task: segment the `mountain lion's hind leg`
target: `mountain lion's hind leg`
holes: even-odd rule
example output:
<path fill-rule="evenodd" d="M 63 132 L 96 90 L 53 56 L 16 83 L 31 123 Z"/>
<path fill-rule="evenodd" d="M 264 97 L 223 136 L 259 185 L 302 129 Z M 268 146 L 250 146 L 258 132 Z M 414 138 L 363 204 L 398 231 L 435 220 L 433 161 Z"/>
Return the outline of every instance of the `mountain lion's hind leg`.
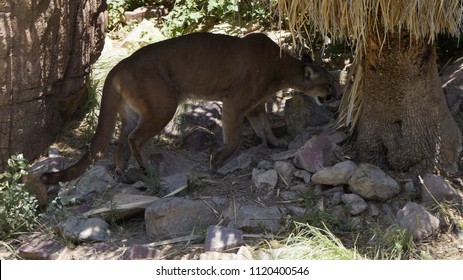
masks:
<path fill-rule="evenodd" d="M 148 140 L 158 134 L 169 122 L 173 117 L 177 109 L 178 103 L 175 93 L 173 93 L 167 90 L 160 90 L 160 85 L 151 83 L 151 87 L 147 87 L 143 93 L 148 95 L 139 94 L 133 95 L 130 101 L 130 106 L 137 109 L 139 117 L 138 124 L 128 136 L 128 141 L 132 154 L 141 168 L 146 170 L 147 162 L 142 152 L 145 144 Z M 147 90 L 151 90 L 151 92 L 147 92 Z"/>
<path fill-rule="evenodd" d="M 122 174 L 128 167 L 128 161 L 130 157 L 131 153 L 130 147 L 128 141 L 128 136 L 135 128 L 139 122 L 139 118 L 137 113 L 128 106 L 129 105 L 124 104 L 119 111 L 119 114 L 121 122 L 121 129 L 114 157 L 114 159 L 117 171 Z"/>

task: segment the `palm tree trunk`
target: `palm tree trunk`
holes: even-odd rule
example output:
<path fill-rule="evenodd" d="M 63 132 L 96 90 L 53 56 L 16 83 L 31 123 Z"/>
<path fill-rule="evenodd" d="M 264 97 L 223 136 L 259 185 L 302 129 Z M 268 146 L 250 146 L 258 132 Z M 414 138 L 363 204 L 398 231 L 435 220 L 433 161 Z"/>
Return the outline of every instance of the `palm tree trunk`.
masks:
<path fill-rule="evenodd" d="M 441 86 L 441 82 L 437 70 L 435 46 L 423 40 L 410 39 L 409 33 L 388 33 L 388 39 L 383 44 L 375 35 L 367 39 L 365 57 L 363 64 L 363 110 L 359 119 L 358 134 L 356 142 L 360 160 L 379 164 L 384 163 L 397 170 L 419 173 L 427 171 L 449 174 L 456 172 L 461 149 L 461 134 L 448 109 Z"/>

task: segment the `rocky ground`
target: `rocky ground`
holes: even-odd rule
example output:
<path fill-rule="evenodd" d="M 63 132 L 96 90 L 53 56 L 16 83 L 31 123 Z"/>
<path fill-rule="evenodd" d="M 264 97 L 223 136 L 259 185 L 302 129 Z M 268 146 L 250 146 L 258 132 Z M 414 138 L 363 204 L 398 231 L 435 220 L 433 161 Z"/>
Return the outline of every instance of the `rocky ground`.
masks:
<path fill-rule="evenodd" d="M 49 204 L 44 213 L 43 227 L 33 234 L 27 234 L 9 242 L 12 250 L 1 248 L 1 259 L 243 259 L 275 257 L 269 245 L 285 239 L 295 228 L 295 221 L 330 230 L 349 249 L 356 248 L 361 258 L 406 258 L 463 259 L 462 196 L 463 182 L 459 177 L 445 178 L 431 174 L 416 176 L 384 170 L 377 166 L 356 162 L 351 140 L 345 132 L 331 127 L 336 115 L 337 101 L 332 101 L 319 108 L 310 98 L 284 91 L 268 103 L 268 109 L 275 134 L 288 139 L 289 149 L 271 149 L 260 144 L 249 125 L 245 124 L 240 152 L 215 174 L 209 171 L 209 157 L 222 143 L 220 114 L 221 106 L 218 102 L 192 103 L 146 148 L 151 167 L 147 174 L 140 173 L 135 164 L 124 176 L 115 175 L 111 157 L 115 142 L 111 144 L 106 159 L 95 164 L 80 178 L 63 186 L 51 186 L 47 191 Z M 70 163 L 67 157 L 79 158 L 79 152 L 61 155 L 52 148 L 51 155 L 35 163 L 31 171 L 38 174 L 47 169 L 60 169 Z M 461 116 L 461 89 L 452 82 L 447 90 L 449 105 L 457 119 Z M 395 243 L 404 255 L 385 250 Z M 401 243 L 400 237 L 407 234 L 403 228 L 408 230 L 411 242 Z M 62 151 L 68 139 L 56 146 Z"/>
<path fill-rule="evenodd" d="M 457 223 L 461 223 L 462 183 L 457 177 L 450 181 L 432 174 L 425 174 L 417 179 L 406 174 L 391 173 L 369 164 L 356 163 L 349 153 L 349 140 L 344 132 L 311 123 L 315 119 L 307 118 L 309 125 L 294 136 L 287 150 L 267 148 L 261 145 L 246 123 L 241 151 L 216 174 L 209 172 L 209 153 L 220 145 L 220 118 L 217 103 L 202 103 L 194 106 L 183 115 L 187 124 L 183 124 L 182 135 L 174 136 L 181 143 L 173 143 L 165 140 L 180 133 L 173 126 L 147 148 L 153 175 L 147 176 L 133 168 L 121 177 L 113 174 L 113 165 L 110 159 L 102 160 L 90 168 L 83 177 L 62 187 L 49 188 L 50 199 L 54 198 L 46 213 L 47 229 L 25 237 L 14 244 L 15 252 L 5 257 L 41 259 L 134 259 L 142 258 L 183 259 L 259 258 L 259 244 L 264 240 L 279 240 L 294 230 L 294 220 L 323 228 L 325 224 L 349 249 L 354 247 L 366 257 L 373 257 L 370 251 L 377 245 L 376 238 L 382 233 L 404 227 L 411 233 L 416 246 L 407 255 L 411 258 L 463 259 L 463 233 Z M 65 160 L 58 155 L 38 161 L 33 167 L 37 170 L 51 167 L 62 168 Z M 275 111 L 271 118 L 276 130 L 285 131 L 284 119 Z M 317 107 L 309 101 L 308 110 L 324 110 L 330 116 L 330 110 Z M 286 124 L 294 123 L 286 117 Z M 295 128 L 285 127 L 289 132 Z"/>

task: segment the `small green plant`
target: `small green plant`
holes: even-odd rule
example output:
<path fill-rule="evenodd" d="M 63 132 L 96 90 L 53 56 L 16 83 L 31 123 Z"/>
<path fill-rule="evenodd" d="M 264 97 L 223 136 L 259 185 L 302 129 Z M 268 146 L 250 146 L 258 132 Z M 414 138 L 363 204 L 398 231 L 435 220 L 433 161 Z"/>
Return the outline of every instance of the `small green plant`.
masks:
<path fill-rule="evenodd" d="M 25 158 L 20 154 L 11 157 L 8 161 L 8 165 L 5 171 L 0 174 L 0 240 L 3 240 L 21 232 L 32 230 L 37 224 L 37 219 L 36 212 L 38 205 L 36 198 L 34 197 L 27 191 L 28 187 L 23 181 L 24 176 L 28 175 L 28 170 L 30 166 Z"/>
<path fill-rule="evenodd" d="M 409 259 L 411 255 L 416 247 L 412 236 L 408 230 L 400 227 L 396 225 L 393 225 L 388 228 L 384 229 L 377 227 L 372 228 L 371 232 L 372 236 L 368 242 L 372 250 L 367 250 L 372 253 L 368 257 L 373 259 L 377 259 L 384 260 L 388 259 L 391 260 L 396 260 Z"/>
<path fill-rule="evenodd" d="M 188 174 L 187 175 L 187 179 L 188 187 L 191 189 L 197 189 L 204 188 L 205 186 L 209 181 L 206 176 L 198 174 L 198 173 L 194 171 Z"/>
<path fill-rule="evenodd" d="M 180 0 L 175 3 L 174 9 L 165 17 L 165 25 L 163 29 L 164 34 L 170 37 L 175 37 L 197 31 L 206 31 L 214 25 L 220 22 L 238 22 L 239 24 L 249 22 L 259 22 L 272 21 L 270 16 L 271 8 L 275 5 L 275 1 L 266 1 L 262 0 L 256 1 L 230 0 Z"/>
<path fill-rule="evenodd" d="M 125 21 L 124 15 L 125 11 L 129 11 L 153 1 L 141 0 L 107 0 L 109 21 L 108 24 L 108 29 L 111 30 L 117 29 L 121 24 L 121 23 Z"/>

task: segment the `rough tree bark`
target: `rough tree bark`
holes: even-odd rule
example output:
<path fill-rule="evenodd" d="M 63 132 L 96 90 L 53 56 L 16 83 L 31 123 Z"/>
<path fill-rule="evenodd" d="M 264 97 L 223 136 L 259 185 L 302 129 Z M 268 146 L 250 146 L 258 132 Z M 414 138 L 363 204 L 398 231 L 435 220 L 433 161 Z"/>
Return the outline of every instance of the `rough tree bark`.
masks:
<path fill-rule="evenodd" d="M 16 1 L 12 0 L 0 0 L 0 170 L 11 155 L 22 152 L 29 160 L 33 159 L 45 150 L 63 125 L 76 110 L 86 96 L 86 85 L 90 65 L 98 58 L 104 43 L 106 15 L 106 0 L 45 0 L 41 1 L 27 0 Z"/>
<path fill-rule="evenodd" d="M 363 81 L 364 101 L 362 114 L 359 121 L 357 143 L 360 160 L 381 164 L 387 164 L 394 169 L 419 173 L 427 171 L 449 174 L 457 172 L 457 164 L 461 149 L 461 134 L 455 122 L 450 113 L 446 103 L 437 69 L 435 47 L 424 40 L 416 40 L 410 37 L 407 32 L 388 34 L 388 38 L 381 47 L 381 43 L 376 36 L 372 36 L 367 40 L 365 56 L 363 64 Z"/>

